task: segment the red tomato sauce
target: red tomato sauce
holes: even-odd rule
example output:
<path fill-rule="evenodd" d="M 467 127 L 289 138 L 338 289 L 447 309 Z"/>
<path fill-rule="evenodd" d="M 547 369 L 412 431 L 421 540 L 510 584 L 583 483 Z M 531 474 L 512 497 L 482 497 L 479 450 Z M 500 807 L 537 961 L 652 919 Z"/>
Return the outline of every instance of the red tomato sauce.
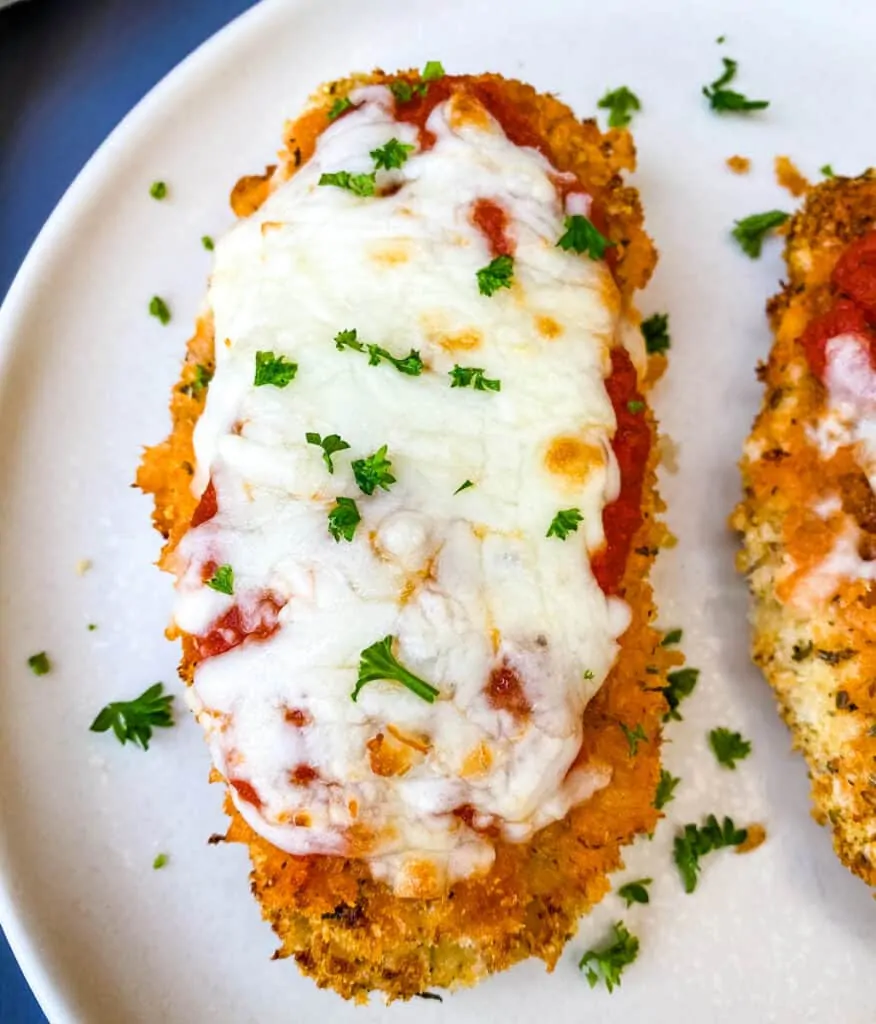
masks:
<path fill-rule="evenodd" d="M 254 787 L 247 781 L 240 779 L 229 778 L 228 782 L 234 788 L 241 800 L 249 803 L 259 809 L 263 806 L 263 802 Z"/>
<path fill-rule="evenodd" d="M 508 236 L 508 217 L 506 211 L 494 200 L 486 198 L 478 198 L 473 205 L 471 217 L 473 223 L 484 235 L 489 243 L 492 256 L 513 255 L 515 247 L 514 241 Z"/>
<path fill-rule="evenodd" d="M 617 427 L 612 446 L 619 470 L 621 483 L 618 498 L 604 508 L 603 517 L 605 544 L 591 559 L 594 575 L 601 589 L 607 594 L 617 594 L 625 570 L 633 538 L 642 523 L 641 507 L 645 473 L 651 445 L 651 432 L 642 407 L 639 411 L 631 411 L 627 403 L 643 402 L 639 392 L 636 371 L 626 350 L 617 346 L 611 353 L 612 371 L 605 383 L 617 420 Z"/>
<path fill-rule="evenodd" d="M 212 518 L 216 515 L 218 508 L 215 487 L 211 478 L 208 483 L 193 514 L 189 529 L 193 529 Z"/>
<path fill-rule="evenodd" d="M 514 668 L 504 662 L 492 670 L 486 688 L 487 701 L 494 709 L 507 711 L 517 719 L 525 719 L 531 714 L 531 705 L 526 696 L 522 680 Z"/>
<path fill-rule="evenodd" d="M 215 622 L 207 634 L 193 637 L 196 660 L 200 662 L 204 659 L 222 654 L 238 646 L 247 640 L 260 641 L 266 639 L 275 633 L 279 627 L 278 616 L 283 605 L 271 594 L 265 594 L 254 602 L 245 617 L 237 603 Z"/>
<path fill-rule="evenodd" d="M 869 350 L 871 365 L 876 369 L 876 268 L 876 231 L 871 231 L 847 246 L 838 260 L 830 279 L 835 293 L 834 302 L 828 310 L 810 322 L 801 336 L 800 341 L 812 371 L 824 383 L 826 368 L 826 345 L 832 338 L 845 334 L 851 334 L 861 338 Z"/>

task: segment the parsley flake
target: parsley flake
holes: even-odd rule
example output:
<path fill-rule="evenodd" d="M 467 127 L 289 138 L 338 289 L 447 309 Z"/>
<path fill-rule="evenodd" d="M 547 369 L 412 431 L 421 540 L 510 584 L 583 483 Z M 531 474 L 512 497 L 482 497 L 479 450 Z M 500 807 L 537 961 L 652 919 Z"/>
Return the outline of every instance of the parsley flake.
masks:
<path fill-rule="evenodd" d="M 255 359 L 255 373 L 253 382 L 255 387 L 270 385 L 280 389 L 284 388 L 295 378 L 298 368 L 298 364 L 289 360 L 283 355 L 278 356 L 272 351 L 257 351 Z"/>
<path fill-rule="evenodd" d="M 586 970 L 586 977 L 591 988 L 594 988 L 601 979 L 610 993 L 621 983 L 621 976 L 624 969 L 636 960 L 639 950 L 639 939 L 630 933 L 622 922 L 616 922 L 613 927 L 615 937 L 613 942 L 600 948 L 587 951 L 579 962 L 579 970 Z"/>
<path fill-rule="evenodd" d="M 736 761 L 744 759 L 750 754 L 752 747 L 751 742 L 744 739 L 739 732 L 731 732 L 728 728 L 719 727 L 710 731 L 708 735 L 710 745 L 720 765 L 732 770 L 736 770 Z"/>
<path fill-rule="evenodd" d="M 635 727 L 631 729 L 624 723 L 619 723 L 620 727 L 623 732 L 628 744 L 629 758 L 637 756 L 638 748 L 640 742 L 648 742 L 648 738 L 642 727 L 641 723 L 637 723 Z"/>
<path fill-rule="evenodd" d="M 215 247 L 214 241 L 212 237 L 208 235 L 204 235 L 201 239 L 201 242 L 204 249 L 208 251 L 213 251 Z"/>
<path fill-rule="evenodd" d="M 702 91 L 709 101 L 711 109 L 720 112 L 746 112 L 763 109 L 769 107 L 769 101 L 761 100 L 751 100 L 742 94 L 725 88 L 735 77 L 738 69 L 738 62 L 729 58 L 722 58 L 724 66 L 724 72 L 709 86 L 704 86 Z"/>
<path fill-rule="evenodd" d="M 149 304 L 148 310 L 150 314 L 158 319 L 162 325 L 166 325 L 170 322 L 171 314 L 168 306 L 164 300 L 158 296 L 153 296 Z"/>
<path fill-rule="evenodd" d="M 668 327 L 668 313 L 656 313 L 642 322 L 641 331 L 645 341 L 646 350 L 647 354 L 662 354 L 670 348 L 670 337 Z"/>
<path fill-rule="evenodd" d="M 419 697 L 431 704 L 439 693 L 434 686 L 410 672 L 398 661 L 392 651 L 392 646 L 396 638 L 388 635 L 361 652 L 357 682 L 351 696 L 356 702 L 361 689 L 370 682 L 382 680 L 399 682 Z"/>
<path fill-rule="evenodd" d="M 307 432 L 305 436 L 308 444 L 318 446 L 323 449 L 323 459 L 331 475 L 334 471 L 331 457 L 333 454 L 350 448 L 350 445 L 337 434 L 332 434 L 321 437 L 319 433 L 311 432 Z"/>
<path fill-rule="evenodd" d="M 700 858 L 712 851 L 727 847 L 740 845 L 747 839 L 747 829 L 737 829 L 730 817 L 725 817 L 720 826 L 714 814 L 708 816 L 705 826 L 699 828 L 694 824 L 685 825 L 683 831 L 676 835 L 674 842 L 674 860 L 681 876 L 686 893 L 692 893 L 696 888 L 701 870 Z"/>
<path fill-rule="evenodd" d="M 513 258 L 507 255 L 502 255 L 495 258 L 485 267 L 478 270 L 476 274 L 480 295 L 491 296 L 500 289 L 511 287 L 513 276 Z"/>
<path fill-rule="evenodd" d="M 830 164 L 824 164 L 820 169 L 820 173 L 827 178 L 831 178 L 835 176 L 835 172 Z"/>
<path fill-rule="evenodd" d="M 661 688 L 668 705 L 669 709 L 664 716 L 664 721 L 672 720 L 681 721 L 683 717 L 677 709 L 682 701 L 691 695 L 696 685 L 700 673 L 698 669 L 689 667 L 670 672 L 667 676 L 668 686 Z"/>
<path fill-rule="evenodd" d="M 328 513 L 328 531 L 335 541 L 339 543 L 342 538 L 350 543 L 353 539 L 355 530 L 361 519 L 355 500 L 345 497 L 337 497 L 335 506 Z"/>
<path fill-rule="evenodd" d="M 149 192 L 151 197 L 157 200 L 161 200 L 165 198 L 168 190 L 165 182 L 158 180 L 152 183 Z"/>
<path fill-rule="evenodd" d="M 334 121 L 343 113 L 347 110 L 352 108 L 353 104 L 349 97 L 338 97 L 334 102 L 328 112 L 327 115 L 329 121 Z"/>
<path fill-rule="evenodd" d="M 430 60 L 425 65 L 421 73 L 421 79 L 425 82 L 435 81 L 445 77 L 445 70 L 440 61 Z"/>
<path fill-rule="evenodd" d="M 134 700 L 113 702 L 105 706 L 98 714 L 90 726 L 90 730 L 99 733 L 106 732 L 111 728 L 122 745 L 130 741 L 144 750 L 148 750 L 153 728 L 166 728 L 174 725 L 171 710 L 173 695 L 163 695 L 163 684 L 159 682 L 148 688 Z"/>
<path fill-rule="evenodd" d="M 490 379 L 485 377 L 485 372 L 484 368 L 468 367 L 462 367 L 457 364 L 449 373 L 452 388 L 463 387 L 471 387 L 476 390 L 497 392 L 501 390 L 501 382 L 497 379 Z"/>
<path fill-rule="evenodd" d="M 640 400 L 629 400 L 626 405 L 627 410 L 632 414 L 640 414 L 645 408 L 645 403 Z"/>
<path fill-rule="evenodd" d="M 667 769 L 661 769 L 658 784 L 656 788 L 653 805 L 656 809 L 661 810 L 674 799 L 674 791 L 681 782 L 681 778 L 673 776 Z"/>
<path fill-rule="evenodd" d="M 597 108 L 609 110 L 608 126 L 613 128 L 624 127 L 630 124 L 633 113 L 641 109 L 640 99 L 627 87 L 623 86 L 617 89 L 608 91 L 597 103 Z"/>
<path fill-rule="evenodd" d="M 97 624 L 93 623 L 89 623 L 87 627 L 88 631 L 94 631 L 98 629 Z"/>
<path fill-rule="evenodd" d="M 201 393 L 209 384 L 213 376 L 213 370 L 208 366 L 201 364 L 197 364 L 194 370 L 194 374 L 192 380 L 180 388 L 181 392 L 189 395 L 193 397 L 198 397 Z"/>
<path fill-rule="evenodd" d="M 757 258 L 761 255 L 762 247 L 765 237 L 771 230 L 784 224 L 789 218 L 789 213 L 778 210 L 772 210 L 763 213 L 751 215 L 736 222 L 731 234 L 748 256 L 753 259 Z"/>
<path fill-rule="evenodd" d="M 362 492 L 371 496 L 377 486 L 388 491 L 391 484 L 395 483 L 396 479 L 391 471 L 392 467 L 391 461 L 386 457 L 388 445 L 384 445 L 365 459 L 353 460 L 352 467 L 355 479 Z"/>
<path fill-rule="evenodd" d="M 721 35 L 716 38 L 716 43 L 718 44 L 722 44 L 726 41 L 726 37 L 725 35 Z"/>
<path fill-rule="evenodd" d="M 593 680 L 595 676 L 593 671 L 590 669 L 586 669 L 583 673 L 583 678 L 585 681 L 589 681 Z"/>
<path fill-rule="evenodd" d="M 666 647 L 675 645 L 680 643 L 682 639 L 683 633 L 682 629 L 676 628 L 666 632 L 660 642 L 660 647 Z"/>
<path fill-rule="evenodd" d="M 474 485 L 472 481 L 467 479 L 453 492 L 454 496 L 469 488 L 473 487 Z"/>
<path fill-rule="evenodd" d="M 399 372 L 412 376 L 419 376 L 423 370 L 423 362 L 417 350 L 411 349 L 408 355 L 400 358 L 394 356 L 386 349 L 378 345 L 370 343 L 366 345 L 358 340 L 356 329 L 339 331 L 334 340 L 337 348 L 340 352 L 348 348 L 360 352 L 367 352 L 369 365 L 378 365 L 383 361 L 390 362 Z"/>
<path fill-rule="evenodd" d="M 402 79 L 398 79 L 389 84 L 390 90 L 398 103 L 402 103 L 410 101 L 414 94 L 414 86 L 410 83 Z"/>
<path fill-rule="evenodd" d="M 27 664 L 35 676 L 42 676 L 48 674 L 51 668 L 51 663 L 45 651 L 43 651 L 30 656 L 27 660 Z"/>
<path fill-rule="evenodd" d="M 571 508 L 558 512 L 553 519 L 546 534 L 548 538 L 555 536 L 561 540 L 565 540 L 569 533 L 577 531 L 579 525 L 583 520 L 583 516 L 578 508 Z"/>
<path fill-rule="evenodd" d="M 626 901 L 627 909 L 634 903 L 647 904 L 650 902 L 649 894 L 647 888 L 654 880 L 650 878 L 643 878 L 638 880 L 629 882 L 620 887 L 617 891 L 617 895 Z"/>
<path fill-rule="evenodd" d="M 392 138 L 383 146 L 369 152 L 374 161 L 376 169 L 383 169 L 388 170 L 401 168 L 408 158 L 409 154 L 415 150 L 415 145 L 401 143 L 397 138 Z"/>
<path fill-rule="evenodd" d="M 360 197 L 369 197 L 375 195 L 376 181 L 375 172 L 368 173 L 354 174 L 347 171 L 337 171 L 339 172 L 323 173 L 318 182 L 318 186 L 334 186 L 351 192 Z"/>
<path fill-rule="evenodd" d="M 158 870 L 166 866 L 169 861 L 169 856 L 165 853 L 158 853 L 154 859 L 152 866 L 154 870 Z"/>
<path fill-rule="evenodd" d="M 212 577 L 206 581 L 206 585 L 216 591 L 228 595 L 233 595 L 234 591 L 234 575 L 232 565 L 225 564 L 217 567 L 214 572 Z"/>
<path fill-rule="evenodd" d="M 607 248 L 612 247 L 616 244 L 605 237 L 586 216 L 580 215 L 565 216 L 564 223 L 565 231 L 556 244 L 560 248 L 573 251 L 580 254 L 587 254 L 592 260 L 599 260 L 603 258 Z"/>

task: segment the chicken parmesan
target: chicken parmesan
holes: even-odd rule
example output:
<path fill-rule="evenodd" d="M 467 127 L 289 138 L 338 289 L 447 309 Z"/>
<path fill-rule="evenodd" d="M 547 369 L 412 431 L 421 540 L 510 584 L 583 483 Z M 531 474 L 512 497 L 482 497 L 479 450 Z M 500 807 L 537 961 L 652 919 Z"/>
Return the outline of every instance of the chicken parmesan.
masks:
<path fill-rule="evenodd" d="M 758 372 L 765 386 L 764 403 L 745 448 L 741 466 L 745 494 L 731 521 L 744 537 L 738 565 L 748 576 L 754 596 L 754 657 L 776 692 L 780 709 L 809 765 L 816 818 L 832 827 L 836 850 L 843 862 L 870 885 L 876 884 L 876 490 L 876 178 L 870 173 L 856 179 L 832 178 L 810 191 L 803 208 L 790 222 L 786 250 L 788 282 L 767 308 L 776 337 L 769 360 Z"/>
<path fill-rule="evenodd" d="M 173 433 L 145 454 L 137 483 L 155 498 L 154 523 L 167 540 L 160 565 L 177 576 L 173 635 L 181 637 L 188 701 L 204 730 L 232 822 L 226 838 L 249 845 L 254 892 L 288 955 L 321 985 L 358 1000 L 374 989 L 404 999 L 434 986 L 467 984 L 533 954 L 552 967 L 582 912 L 604 895 L 624 843 L 654 828 L 665 671 L 680 658 L 659 645 L 647 573 L 665 535 L 656 515 L 654 423 L 644 395 L 665 360 L 646 354 L 632 300 L 656 262 L 636 194 L 619 176 L 635 164 L 630 134 L 579 121 L 560 101 L 498 76 L 448 76 L 433 63 L 422 73 L 361 76 L 324 87 L 286 132 L 279 165 L 237 183 L 231 201 L 241 221 L 217 244 L 207 300 L 171 403 Z"/>

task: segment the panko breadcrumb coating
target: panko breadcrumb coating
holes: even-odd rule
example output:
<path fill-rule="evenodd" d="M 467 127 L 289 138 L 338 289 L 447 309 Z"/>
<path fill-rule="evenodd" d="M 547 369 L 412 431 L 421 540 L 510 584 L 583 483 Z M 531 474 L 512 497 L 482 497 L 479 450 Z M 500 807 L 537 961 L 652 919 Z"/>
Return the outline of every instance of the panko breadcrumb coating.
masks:
<path fill-rule="evenodd" d="M 845 864 L 871 886 L 876 884 L 876 593 L 872 582 L 844 575 L 819 585 L 823 589 L 810 593 L 814 573 L 820 573 L 840 534 L 852 528 L 859 538 L 860 558 L 873 559 L 876 498 L 851 446 L 839 447 L 831 459 L 823 456 L 815 442 L 814 428 L 825 412 L 826 388 L 812 370 L 800 340 L 807 326 L 842 299 L 843 291 L 831 277 L 845 248 L 876 226 L 876 178 L 870 173 L 856 179 L 835 178 L 810 191 L 805 205 L 790 222 L 785 253 L 789 280 L 767 306 L 775 338 L 768 362 L 757 371 L 765 387 L 763 407 L 756 420 L 741 463 L 744 497 L 730 521 L 744 539 L 737 565 L 748 576 L 753 595 L 754 656 L 775 691 L 781 712 L 809 765 L 815 818 L 832 827 L 836 851 Z"/>
<path fill-rule="evenodd" d="M 661 509 L 654 473 L 659 448 L 652 442 L 644 489 L 643 518 L 618 592 L 630 606 L 633 622 L 620 640 L 621 652 L 605 684 L 587 707 L 580 762 L 603 762 L 614 771 L 610 785 L 523 844 L 498 842 L 496 862 L 488 874 L 455 883 L 445 899 L 398 899 L 384 883 L 374 881 L 365 861 L 328 856 L 295 857 L 276 848 L 251 830 L 226 796 L 226 810 L 232 819 L 226 839 L 247 844 L 252 862 L 252 890 L 280 940 L 277 958 L 292 957 L 320 985 L 360 1002 L 377 989 L 391 999 L 411 997 L 432 988 L 465 986 L 530 956 L 540 957 L 551 970 L 582 915 L 609 891 L 608 873 L 622 866 L 621 848 L 640 833 L 652 833 L 661 814 L 652 806 L 660 769 L 659 752 L 666 672 L 681 662 L 681 654 L 660 646 L 648 570 L 668 534 L 656 518 Z M 621 172 L 634 169 L 636 151 L 626 130 L 600 131 L 594 119 L 580 122 L 565 104 L 526 85 L 494 75 L 444 78 L 431 89 L 466 91 L 514 126 L 515 134 L 538 143 L 557 169 L 571 172 L 604 209 L 606 234 L 615 244 L 615 275 L 624 305 L 632 311 L 631 296 L 648 281 L 657 257 L 643 226 L 638 194 L 622 184 Z M 166 541 L 161 564 L 169 570 L 171 553 L 189 525 L 197 502 L 190 488 L 193 466 L 192 430 L 204 407 L 206 388 L 197 383 L 212 371 L 214 338 L 209 317 L 200 319 L 171 400 L 172 432 L 164 442 L 146 450 L 136 483 L 155 498 L 154 524 Z M 241 179 L 231 194 L 232 209 L 243 218 L 257 209 L 277 182 L 290 177 L 312 154 L 333 103 L 359 84 L 418 80 L 412 71 L 396 77 L 377 72 L 324 86 L 301 117 L 287 127 L 278 169 Z M 640 724 L 647 738 L 632 757 L 621 724 Z M 195 660 L 192 639 L 183 634 L 182 679 L 191 682 Z M 648 381 L 657 379 L 666 361 L 656 355 L 649 366 Z M 649 410 L 643 412 L 654 442 L 657 430 Z"/>

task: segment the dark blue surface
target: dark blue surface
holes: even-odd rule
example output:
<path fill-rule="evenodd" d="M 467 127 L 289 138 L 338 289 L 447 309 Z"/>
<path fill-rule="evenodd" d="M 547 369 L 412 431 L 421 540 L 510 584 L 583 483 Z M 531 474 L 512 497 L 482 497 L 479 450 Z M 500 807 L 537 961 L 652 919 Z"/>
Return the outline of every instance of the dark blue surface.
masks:
<path fill-rule="evenodd" d="M 26 0 L 0 12 L 0 296 L 4 296 L 31 243 L 76 174 L 118 122 L 156 82 L 192 50 L 240 12 L 253 5 L 253 0 Z M 22 976 L 5 940 L 0 934 L 0 1023 L 5 1024 L 45 1024 L 45 1019 Z"/>

